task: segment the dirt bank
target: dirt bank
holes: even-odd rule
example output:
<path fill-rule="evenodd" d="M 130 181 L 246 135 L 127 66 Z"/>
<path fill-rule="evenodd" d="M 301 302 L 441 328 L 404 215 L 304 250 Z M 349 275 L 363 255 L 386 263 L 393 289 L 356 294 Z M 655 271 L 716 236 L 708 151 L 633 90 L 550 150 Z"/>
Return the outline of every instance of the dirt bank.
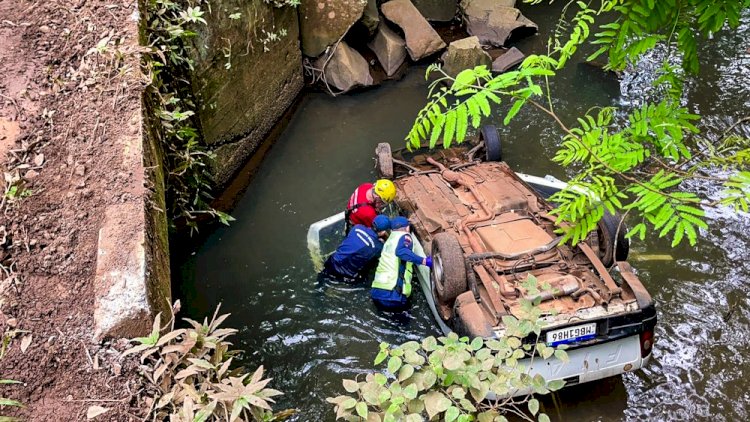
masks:
<path fill-rule="evenodd" d="M 11 341 L 0 362 L 0 378 L 18 380 L 24 384 L 2 385 L 1 396 L 19 400 L 27 406 L 24 410 L 3 409 L 0 415 L 19 415 L 31 421 L 64 421 L 85 420 L 88 407 L 96 404 L 111 410 L 94 420 L 140 420 L 144 413 L 137 397 L 141 385 L 133 363 L 119 363 L 117 350 L 125 348 L 123 342 L 95 344 L 92 339 L 97 238 L 107 206 L 145 200 L 144 183 L 125 166 L 119 138 L 131 135 L 140 103 L 140 94 L 144 82 L 138 71 L 136 1 L 60 0 L 56 1 L 0 0 L 0 156 L 4 159 L 5 191 L 0 218 L 0 241 L 2 245 L 2 296 L 0 321 L 5 337 Z"/>

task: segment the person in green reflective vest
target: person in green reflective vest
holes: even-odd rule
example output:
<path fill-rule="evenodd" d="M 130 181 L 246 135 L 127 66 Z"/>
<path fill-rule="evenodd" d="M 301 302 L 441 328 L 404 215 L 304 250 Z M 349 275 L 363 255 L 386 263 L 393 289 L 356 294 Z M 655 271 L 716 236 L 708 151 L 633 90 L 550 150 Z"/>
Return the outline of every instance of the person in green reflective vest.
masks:
<path fill-rule="evenodd" d="M 408 305 L 408 300 L 412 290 L 412 279 L 415 265 L 422 265 L 432 268 L 432 257 L 422 257 L 413 252 L 413 241 L 410 234 L 409 223 L 407 218 L 399 216 L 391 220 L 391 233 L 384 244 L 371 288 L 371 297 L 376 305 L 386 310 L 397 311 L 405 309 Z"/>

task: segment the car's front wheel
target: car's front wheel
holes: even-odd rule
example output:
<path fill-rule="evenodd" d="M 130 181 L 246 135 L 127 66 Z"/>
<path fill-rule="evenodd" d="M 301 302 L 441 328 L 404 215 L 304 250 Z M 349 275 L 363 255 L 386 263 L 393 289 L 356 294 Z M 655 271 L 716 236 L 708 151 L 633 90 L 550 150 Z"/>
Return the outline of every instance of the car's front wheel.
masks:
<path fill-rule="evenodd" d="M 456 297 L 468 289 L 466 271 L 464 263 L 464 258 L 462 249 L 456 236 L 451 233 L 444 232 L 436 235 L 432 241 L 433 265 L 431 275 L 438 300 L 445 305 L 450 305 L 455 301 Z"/>

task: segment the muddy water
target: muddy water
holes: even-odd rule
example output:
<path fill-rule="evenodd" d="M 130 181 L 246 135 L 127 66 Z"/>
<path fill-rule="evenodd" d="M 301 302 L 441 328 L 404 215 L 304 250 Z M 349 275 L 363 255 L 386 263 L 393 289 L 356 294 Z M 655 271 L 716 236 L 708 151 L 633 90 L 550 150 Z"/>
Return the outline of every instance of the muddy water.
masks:
<path fill-rule="evenodd" d="M 341 392 L 339 379 L 368 371 L 380 341 L 396 343 L 437 333 L 420 291 L 409 316 L 395 321 L 374 309 L 364 288 L 317 285 L 304 240 L 308 224 L 339 211 L 357 183 L 375 178 L 370 156 L 377 142 L 388 141 L 398 147 L 426 93 L 422 69 L 414 69 L 402 80 L 377 89 L 335 99 L 322 94 L 306 94 L 286 128 L 262 162 L 257 175 L 232 212 L 238 222 L 207 234 L 199 244 L 188 246 L 175 275 L 189 315 L 200 316 L 210 313 L 219 302 L 232 316 L 227 324 L 241 329 L 235 340 L 247 366 L 266 365 L 275 387 L 286 392 L 278 406 L 299 408 L 298 421 L 331 420 L 331 410 L 323 398 Z M 747 420 L 750 400 L 750 366 L 745 362 L 750 353 L 750 310 L 747 285 L 750 278 L 750 218 L 719 210 L 711 214 L 716 220 L 695 249 L 685 246 L 672 250 L 667 242 L 653 240 L 632 243 L 631 261 L 658 304 L 659 320 L 654 358 L 645 370 L 568 389 L 560 394 L 557 407 L 549 400 L 546 411 L 560 420 Z M 745 40 L 750 36 L 750 20 L 746 16 L 742 29 L 724 40 L 713 42 L 704 50 L 703 78 L 690 84 L 687 100 L 690 108 L 705 115 L 711 125 L 719 127 L 746 115 L 750 104 L 750 57 Z M 594 106 L 638 104 L 651 76 L 647 66 L 629 73 L 620 81 L 582 64 L 572 66 L 555 81 L 556 108 L 563 117 L 575 116 Z M 559 134 L 544 116 L 526 112 L 507 128 L 503 154 L 510 165 L 521 172 L 566 176 L 564 171 L 545 159 L 554 151 Z M 557 16 L 548 9 L 534 9 L 527 14 L 544 28 L 551 28 Z M 546 34 L 522 42 L 519 46 L 525 52 L 542 52 Z M 670 260 L 653 260 L 657 254 L 670 255 Z"/>

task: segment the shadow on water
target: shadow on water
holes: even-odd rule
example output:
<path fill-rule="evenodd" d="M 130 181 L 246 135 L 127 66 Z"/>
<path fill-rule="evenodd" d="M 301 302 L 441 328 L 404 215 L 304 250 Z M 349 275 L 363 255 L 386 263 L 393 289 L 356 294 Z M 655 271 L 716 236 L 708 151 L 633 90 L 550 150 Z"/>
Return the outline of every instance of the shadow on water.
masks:
<path fill-rule="evenodd" d="M 178 241 L 174 245 L 175 296 L 182 298 L 186 315 L 202 318 L 222 302 L 222 311 L 233 313 L 226 325 L 241 329 L 235 340 L 237 348 L 243 351 L 242 362 L 251 367 L 264 364 L 274 379 L 273 386 L 285 392 L 277 408 L 298 407 L 297 421 L 332 420 L 332 411 L 324 398 L 342 392 L 339 379 L 369 372 L 380 342 L 398 343 L 437 333 L 421 291 L 416 293 L 410 315 L 398 319 L 374 309 L 365 286 L 318 285 L 304 238 L 309 224 L 339 211 L 357 184 L 374 179 L 372 153 L 377 142 L 388 141 L 398 148 L 425 99 L 424 67 L 411 68 L 403 80 L 360 93 L 333 98 L 321 93 L 305 93 L 287 124 L 259 166 L 253 180 L 231 211 L 237 222 L 205 233 L 197 242 Z M 746 283 L 750 275 L 750 220 L 723 210 L 710 215 L 718 220 L 695 247 L 683 246 L 672 251 L 667 241 L 652 239 L 632 244 L 631 261 L 657 302 L 659 317 L 654 358 L 645 370 L 567 389 L 544 403 L 553 419 L 583 421 L 716 419 L 721 420 L 746 420 L 750 386 L 750 370 L 743 357 L 750 356 L 750 310 Z M 703 79 L 689 83 L 687 107 L 705 115 L 708 122 L 732 122 L 746 114 L 750 104 L 750 58 L 744 41 L 750 36 L 750 25 L 746 16 L 740 31 L 712 42 L 704 52 Z M 638 104 L 649 82 L 649 71 L 639 68 L 627 73 L 621 81 L 590 66 L 575 63 L 554 79 L 555 108 L 566 122 L 595 106 Z M 519 115 L 505 131 L 504 157 L 514 169 L 528 173 L 566 178 L 565 171 L 549 161 L 559 139 L 559 132 L 548 118 L 529 110 Z M 552 28 L 558 15 L 554 8 L 534 8 L 524 12 L 543 28 Z M 528 54 L 545 52 L 545 34 L 520 41 L 519 48 Z M 673 260 L 644 259 L 654 254 L 669 254 Z"/>

